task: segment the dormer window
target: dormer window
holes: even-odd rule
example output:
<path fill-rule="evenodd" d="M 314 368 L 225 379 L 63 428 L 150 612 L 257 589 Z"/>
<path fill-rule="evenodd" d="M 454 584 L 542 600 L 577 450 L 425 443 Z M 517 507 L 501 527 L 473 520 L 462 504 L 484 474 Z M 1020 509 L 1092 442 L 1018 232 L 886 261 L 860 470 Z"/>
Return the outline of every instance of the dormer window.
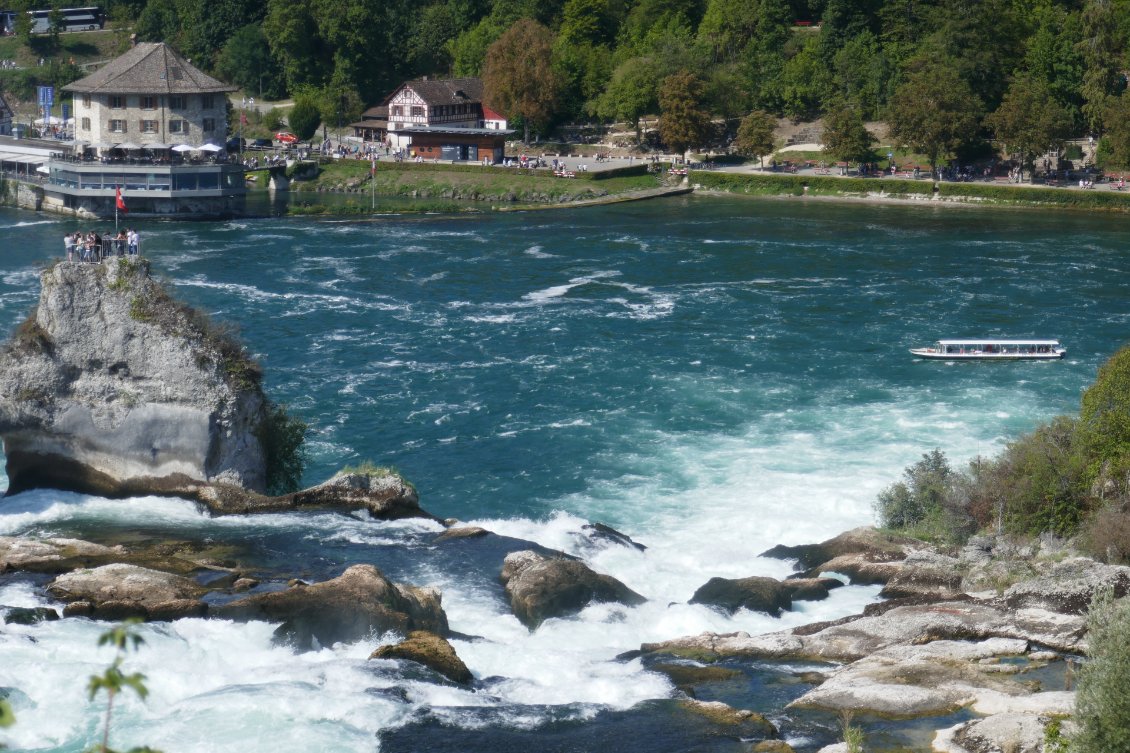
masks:
<path fill-rule="evenodd" d="M 171 69 L 172 79 L 178 81 L 183 79 L 183 72 L 181 68 L 177 67 L 174 67 Z"/>

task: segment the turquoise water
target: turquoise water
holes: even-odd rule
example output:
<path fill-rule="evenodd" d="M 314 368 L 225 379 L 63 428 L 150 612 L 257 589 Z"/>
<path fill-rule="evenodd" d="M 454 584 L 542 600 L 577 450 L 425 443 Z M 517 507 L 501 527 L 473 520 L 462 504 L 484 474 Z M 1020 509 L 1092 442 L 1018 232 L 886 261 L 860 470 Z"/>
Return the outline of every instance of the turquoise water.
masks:
<path fill-rule="evenodd" d="M 871 521 L 873 496 L 923 452 L 938 446 L 958 462 L 989 452 L 1048 417 L 1073 410 L 1100 363 L 1127 340 L 1130 302 L 1125 218 L 1064 213 L 687 198 L 572 211 L 354 221 L 272 219 L 141 225 L 144 253 L 181 298 L 238 327 L 265 367 L 269 393 L 311 424 L 309 484 L 361 459 L 395 466 L 416 484 L 427 510 L 576 554 L 650 598 L 641 608 L 592 607 L 573 620 L 551 620 L 531 635 L 510 616 L 497 581 L 503 550 L 436 547 L 431 523 L 384 524 L 336 515 L 207 518 L 186 502 L 154 499 L 110 500 L 38 491 L 0 501 L 0 534 L 145 531 L 244 542 L 271 572 L 330 577 L 351 561 L 373 562 L 398 579 L 441 587 L 453 630 L 479 639 L 454 642 L 479 681 L 474 691 L 447 688 L 364 659 L 382 638 L 305 653 L 270 645 L 270 627 L 189 620 L 151 629 L 150 651 L 136 658 L 157 689 L 149 701 L 123 710 L 120 747 L 145 743 L 171 751 L 213 750 L 216 739 L 241 750 L 419 750 L 444 744 L 460 750 L 582 749 L 605 737 L 663 729 L 668 748 L 641 737 L 640 750 L 728 750 L 734 741 L 701 742 L 698 729 L 669 710 L 673 690 L 660 675 L 614 657 L 645 642 L 711 630 L 760 632 L 849 614 L 875 598 L 876 588 L 849 587 L 780 620 L 744 613 L 729 618 L 683 602 L 711 576 L 786 575 L 788 565 L 756 557 L 772 544 L 814 541 Z M 71 751 L 90 744 L 99 713 L 72 678 L 89 674 L 95 626 L 70 620 L 33 629 L 0 628 L 0 685 L 22 688 L 13 749 Z M 70 223 L 4 210 L 0 324 L 10 331 L 37 300 L 37 269 L 59 252 Z M 1056 363 L 952 364 L 914 361 L 906 348 L 959 336 L 1057 337 L 1069 356 Z M 766 704 L 799 750 L 812 750 L 835 733 L 830 726 L 788 717 L 781 698 L 756 684 L 732 697 Z M 593 546 L 578 535 L 588 520 L 611 524 L 649 547 L 645 553 Z M 0 603 L 50 603 L 32 584 L 0 582 Z M 259 739 L 268 728 L 284 742 Z"/>

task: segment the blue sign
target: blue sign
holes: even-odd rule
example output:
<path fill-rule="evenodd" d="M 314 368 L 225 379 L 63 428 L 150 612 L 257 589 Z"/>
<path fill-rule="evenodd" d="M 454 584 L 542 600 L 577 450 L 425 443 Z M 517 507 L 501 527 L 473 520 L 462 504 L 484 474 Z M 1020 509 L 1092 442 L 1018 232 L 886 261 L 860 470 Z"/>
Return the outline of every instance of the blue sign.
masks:
<path fill-rule="evenodd" d="M 64 121 L 68 120 L 71 116 L 71 105 L 65 104 L 65 102 L 62 106 L 62 117 Z"/>
<path fill-rule="evenodd" d="M 38 86 L 38 102 L 40 106 L 51 107 L 54 101 L 54 86 Z"/>

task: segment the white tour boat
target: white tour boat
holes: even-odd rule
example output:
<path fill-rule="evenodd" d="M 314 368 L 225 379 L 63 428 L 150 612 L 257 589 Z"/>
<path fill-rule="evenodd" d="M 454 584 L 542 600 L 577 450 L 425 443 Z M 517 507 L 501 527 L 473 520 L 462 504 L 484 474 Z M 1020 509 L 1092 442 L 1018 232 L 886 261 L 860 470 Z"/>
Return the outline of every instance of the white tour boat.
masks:
<path fill-rule="evenodd" d="M 932 347 L 909 349 L 912 354 L 921 358 L 939 360 L 1047 360 L 1064 358 L 1066 351 L 1057 340 L 1047 339 L 1021 340 L 987 339 L 947 339 L 937 341 Z"/>

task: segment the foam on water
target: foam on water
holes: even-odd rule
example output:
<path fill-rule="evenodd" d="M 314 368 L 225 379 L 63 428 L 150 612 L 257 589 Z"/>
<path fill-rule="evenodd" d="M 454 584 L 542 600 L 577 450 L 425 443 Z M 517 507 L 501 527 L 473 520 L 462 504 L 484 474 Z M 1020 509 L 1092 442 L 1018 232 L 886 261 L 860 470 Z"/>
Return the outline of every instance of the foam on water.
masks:
<path fill-rule="evenodd" d="M 1122 228 L 1106 219 L 899 209 L 718 202 L 599 208 L 571 215 L 337 223 L 271 220 L 143 228 L 147 253 L 191 303 L 239 323 L 252 352 L 265 354 L 270 393 L 312 424 L 309 483 L 362 459 L 396 465 L 419 486 L 425 509 L 580 557 L 649 599 L 641 606 L 597 605 L 529 631 L 514 618 L 496 580 L 501 561 L 449 566 L 431 521 L 383 522 L 326 512 L 211 517 L 189 502 L 156 498 L 114 500 L 42 490 L 0 501 L 0 535 L 77 535 L 84 531 L 134 531 L 260 545 L 278 567 L 330 576 L 353 562 L 373 562 L 407 583 L 440 587 L 455 639 L 454 646 L 481 684 L 472 689 L 443 686 L 403 663 L 365 659 L 388 635 L 302 653 L 272 643 L 273 624 L 194 620 L 144 627 L 147 646 L 126 665 L 150 676 L 150 701 L 125 700 L 115 723 L 115 747 L 146 744 L 170 751 L 376 750 L 378 733 L 429 716 L 457 730 L 497 726 L 530 729 L 561 718 L 597 720 L 599 709 L 626 709 L 673 692 L 666 678 L 614 657 L 645 643 L 708 631 L 760 633 L 851 614 L 877 598 L 878 587 L 846 586 L 777 618 L 742 610 L 732 616 L 685 602 L 710 577 L 787 576 L 791 564 L 758 556 L 772 544 L 812 542 L 871 521 L 874 496 L 924 452 L 939 446 L 957 465 L 1076 405 L 1079 390 L 1122 339 L 1130 311 L 1130 264 L 1121 252 Z M 34 627 L 0 627 L 0 686 L 12 687 L 19 724 L 7 732 L 12 749 L 76 752 L 96 740 L 102 706 L 86 701 L 82 680 L 108 662 L 93 646 L 101 626 L 70 619 Z M 1061 336 L 1073 358 L 1054 364 L 915 364 L 904 349 L 951 332 Z M 13 228 L 15 254 L 0 275 L 0 315 L 13 328 L 36 298 L 38 270 L 59 244 L 0 209 L 0 225 Z M 0 581 L 0 605 L 59 607 L 29 582 Z M 648 548 L 644 551 L 593 541 L 583 530 L 592 520 L 610 524 Z M 1033 281 L 1052 277 L 1061 290 L 1053 301 Z"/>

